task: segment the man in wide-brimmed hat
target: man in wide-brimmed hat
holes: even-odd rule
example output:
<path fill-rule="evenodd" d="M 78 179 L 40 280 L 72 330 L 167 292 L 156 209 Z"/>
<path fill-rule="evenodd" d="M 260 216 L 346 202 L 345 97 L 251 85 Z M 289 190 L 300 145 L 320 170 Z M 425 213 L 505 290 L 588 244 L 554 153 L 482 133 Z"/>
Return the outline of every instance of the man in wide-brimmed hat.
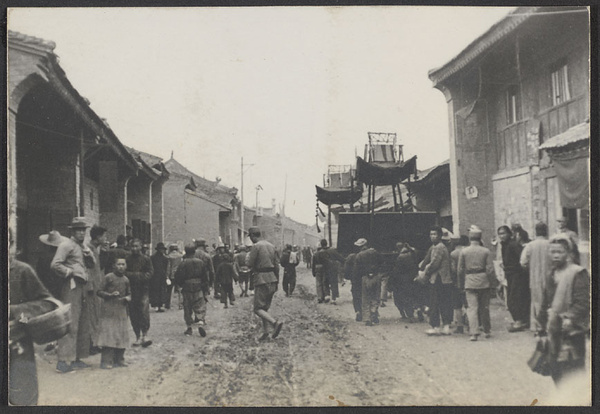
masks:
<path fill-rule="evenodd" d="M 40 242 L 44 244 L 44 248 L 36 264 L 36 271 L 39 278 L 52 295 L 58 298 L 60 296 L 62 281 L 51 268 L 51 263 L 56 253 L 57 247 L 64 241 L 69 239 L 63 236 L 56 230 L 52 230 L 47 234 L 43 234 L 39 236 Z"/>
<path fill-rule="evenodd" d="M 90 343 L 90 326 L 88 310 L 84 303 L 89 291 L 94 287 L 88 283 L 88 267 L 94 267 L 94 258 L 92 252 L 83 244 L 88 226 L 83 217 L 75 217 L 69 226 L 72 234 L 71 238 L 60 243 L 51 264 L 52 270 L 62 279 L 60 301 L 71 304 L 71 319 L 70 332 L 58 341 L 58 354 L 57 372 L 64 373 L 90 366 L 80 359 L 89 357 Z"/>

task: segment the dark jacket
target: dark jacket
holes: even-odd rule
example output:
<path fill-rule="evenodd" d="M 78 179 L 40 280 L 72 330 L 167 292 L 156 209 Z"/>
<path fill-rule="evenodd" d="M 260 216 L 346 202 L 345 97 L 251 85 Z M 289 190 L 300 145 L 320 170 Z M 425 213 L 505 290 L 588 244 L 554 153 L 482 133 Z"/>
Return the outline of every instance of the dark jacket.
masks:
<path fill-rule="evenodd" d="M 200 259 L 193 257 L 185 256 L 175 272 L 175 283 L 182 288 L 183 291 L 195 292 L 200 290 L 208 294 L 209 286 L 209 281 L 207 264 Z"/>

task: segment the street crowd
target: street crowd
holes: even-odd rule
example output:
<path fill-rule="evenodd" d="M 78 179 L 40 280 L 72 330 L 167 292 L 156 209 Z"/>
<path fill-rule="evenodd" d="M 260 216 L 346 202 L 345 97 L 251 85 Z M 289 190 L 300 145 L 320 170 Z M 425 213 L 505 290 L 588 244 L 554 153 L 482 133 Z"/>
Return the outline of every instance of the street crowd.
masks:
<path fill-rule="evenodd" d="M 559 220 L 559 232 L 548 239 L 548 225 L 538 222 L 534 241 L 520 226 L 502 226 L 497 230 L 496 254 L 483 246 L 481 229 L 474 225 L 469 228 L 468 236 L 456 236 L 437 226 L 429 231 L 431 246 L 423 255 L 405 241 L 398 241 L 395 253 L 377 252 L 364 237 L 354 241 L 355 251 L 345 257 L 322 240 L 314 254 L 311 247 L 285 246 L 281 252 L 261 237 L 260 228 L 249 228 L 247 244 L 235 246 L 233 253 L 227 244 L 220 242 L 210 254 L 206 239 L 196 239 L 181 251 L 178 244 L 157 243 L 153 255 L 142 241 L 128 234 L 118 236 L 116 242 L 109 246 L 105 228 L 95 225 L 90 228 L 83 218 L 74 218 L 70 226 L 71 238 L 54 231 L 38 236 L 46 248 L 35 267 L 16 259 L 15 247 L 10 234 L 10 318 L 9 401 L 15 405 L 35 405 L 38 398 L 37 376 L 32 338 L 22 328 L 29 318 L 44 314 L 53 308 L 48 298 L 54 297 L 70 306 L 70 328 L 67 334 L 45 348 L 56 348 L 58 373 L 64 374 L 91 367 L 83 359 L 101 352 L 100 369 L 126 368 L 125 352 L 129 345 L 146 349 L 154 343 L 150 337 L 150 309 L 163 313 L 172 307 L 171 297 L 177 298 L 177 308 L 183 311 L 185 329 L 181 334 L 207 336 L 207 303 L 212 292 L 225 308 L 235 305 L 234 284 L 238 284 L 242 298 L 252 291 L 254 312 L 262 321 L 261 341 L 278 337 L 284 324 L 269 313 L 272 299 L 279 286 L 280 266 L 283 270 L 282 286 L 286 296 L 293 296 L 296 284 L 296 268 L 302 260 L 315 278 L 318 304 L 336 304 L 340 287 L 350 282 L 356 321 L 371 326 L 379 324 L 379 307 L 386 306 L 390 293 L 401 318 L 411 323 L 428 322 L 431 327 L 424 332 L 430 336 L 445 336 L 468 331 L 470 340 L 476 342 L 481 335 L 491 339 L 490 298 L 495 295 L 503 296 L 514 322 L 507 328 L 511 333 L 529 329 L 540 337 L 547 337 L 553 361 L 550 374 L 557 384 L 566 375 L 584 369 L 586 338 L 589 334 L 589 274 L 579 263 L 576 233 L 566 228 L 564 219 Z M 130 324 L 136 339 L 130 343 Z"/>
<path fill-rule="evenodd" d="M 205 239 L 196 239 L 180 252 L 178 244 L 157 243 L 154 254 L 149 255 L 149 247 L 129 234 L 118 236 L 116 242 L 109 246 L 106 237 L 107 229 L 96 225 L 89 227 L 84 218 L 74 218 L 70 225 L 71 238 L 64 237 L 56 230 L 39 236 L 46 249 L 37 262 L 35 270 L 31 265 L 18 260 L 11 232 L 10 237 L 10 271 L 9 275 L 10 315 L 9 402 L 14 405 L 36 405 L 38 398 L 37 374 L 32 336 L 26 331 L 28 321 L 52 311 L 55 297 L 70 308 L 69 329 L 63 337 L 46 345 L 46 351 L 56 349 L 57 359 L 56 372 L 64 374 L 92 367 L 83 360 L 93 354 L 101 353 L 100 369 L 126 368 L 125 353 L 130 344 L 129 324 L 135 335 L 134 347 L 148 348 L 153 342 L 149 335 L 150 325 L 150 308 L 159 313 L 171 308 L 171 297 L 176 297 L 186 325 L 184 335 L 192 336 L 196 327 L 201 338 L 207 335 L 207 303 L 212 289 L 225 308 L 235 304 L 234 282 L 239 284 L 242 296 L 248 296 L 249 289 L 254 291 L 254 312 L 263 321 L 261 341 L 278 337 L 284 324 L 268 312 L 279 281 L 280 261 L 284 268 L 284 290 L 291 295 L 295 285 L 295 267 L 299 263 L 300 253 L 287 246 L 282 255 L 278 254 L 272 244 L 261 238 L 260 228 L 250 227 L 247 245 L 236 246 L 235 252 L 230 252 L 228 245 L 220 242 L 210 255 Z"/>
<path fill-rule="evenodd" d="M 482 333 L 486 339 L 493 337 L 489 306 L 491 297 L 498 295 L 504 299 L 513 321 L 507 328 L 510 333 L 531 330 L 538 338 L 548 338 L 548 374 L 557 384 L 565 377 L 584 369 L 586 342 L 590 327 L 590 283 L 588 271 L 580 265 L 577 234 L 566 227 L 566 218 L 559 218 L 557 234 L 548 239 L 548 225 L 541 222 L 535 225 L 535 240 L 530 240 L 526 231 L 519 225 L 499 227 L 492 243 L 498 250 L 494 253 L 482 244 L 482 230 L 474 224 L 469 228 L 468 235 L 457 236 L 437 226 L 430 230 L 431 245 L 420 262 L 421 255 L 408 242 L 397 242 L 397 251 L 392 254 L 376 251 L 364 237 L 354 242 L 356 251 L 345 258 L 323 240 L 312 261 L 312 272 L 315 277 L 318 303 L 337 303 L 339 281 L 350 280 L 356 321 L 371 326 L 379 324 L 379 306 L 384 307 L 390 292 L 402 319 L 411 323 L 427 321 L 431 327 L 424 332 L 430 336 L 445 336 L 468 331 L 470 341 L 477 342 Z"/>

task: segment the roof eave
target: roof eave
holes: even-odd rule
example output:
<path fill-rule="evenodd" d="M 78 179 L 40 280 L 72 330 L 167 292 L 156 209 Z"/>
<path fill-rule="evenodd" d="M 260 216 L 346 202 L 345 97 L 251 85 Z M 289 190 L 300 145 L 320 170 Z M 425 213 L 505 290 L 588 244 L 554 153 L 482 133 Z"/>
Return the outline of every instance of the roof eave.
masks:
<path fill-rule="evenodd" d="M 428 72 L 428 76 L 436 88 L 450 77 L 461 70 L 480 56 L 485 52 L 515 30 L 519 26 L 528 19 L 540 9 L 540 7 L 520 7 L 510 13 L 501 20 L 495 24 L 483 34 L 477 38 L 472 42 L 456 56 L 443 66 L 433 69 Z"/>

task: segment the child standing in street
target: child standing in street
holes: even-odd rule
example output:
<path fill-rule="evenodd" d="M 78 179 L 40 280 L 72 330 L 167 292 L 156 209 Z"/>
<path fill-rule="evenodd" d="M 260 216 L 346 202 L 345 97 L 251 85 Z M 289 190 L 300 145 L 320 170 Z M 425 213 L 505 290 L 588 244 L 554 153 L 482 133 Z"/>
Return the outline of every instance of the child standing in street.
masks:
<path fill-rule="evenodd" d="M 228 258 L 221 262 L 216 270 L 216 279 L 221 289 L 221 301 L 224 305 L 224 308 L 228 308 L 228 299 L 231 306 L 233 306 L 235 299 L 233 288 L 233 281 L 238 282 L 239 279 L 232 260 Z"/>
<path fill-rule="evenodd" d="M 98 296 L 104 299 L 102 306 L 100 324 L 100 332 L 98 342 L 98 346 L 102 348 L 101 362 L 100 367 L 103 369 L 109 369 L 113 367 L 126 367 L 124 360 L 124 355 L 125 349 L 129 341 L 129 322 L 127 306 L 131 299 L 131 293 L 129 279 L 124 275 L 127 266 L 125 257 L 116 257 L 113 272 L 106 275 L 101 286 L 97 293 Z"/>

